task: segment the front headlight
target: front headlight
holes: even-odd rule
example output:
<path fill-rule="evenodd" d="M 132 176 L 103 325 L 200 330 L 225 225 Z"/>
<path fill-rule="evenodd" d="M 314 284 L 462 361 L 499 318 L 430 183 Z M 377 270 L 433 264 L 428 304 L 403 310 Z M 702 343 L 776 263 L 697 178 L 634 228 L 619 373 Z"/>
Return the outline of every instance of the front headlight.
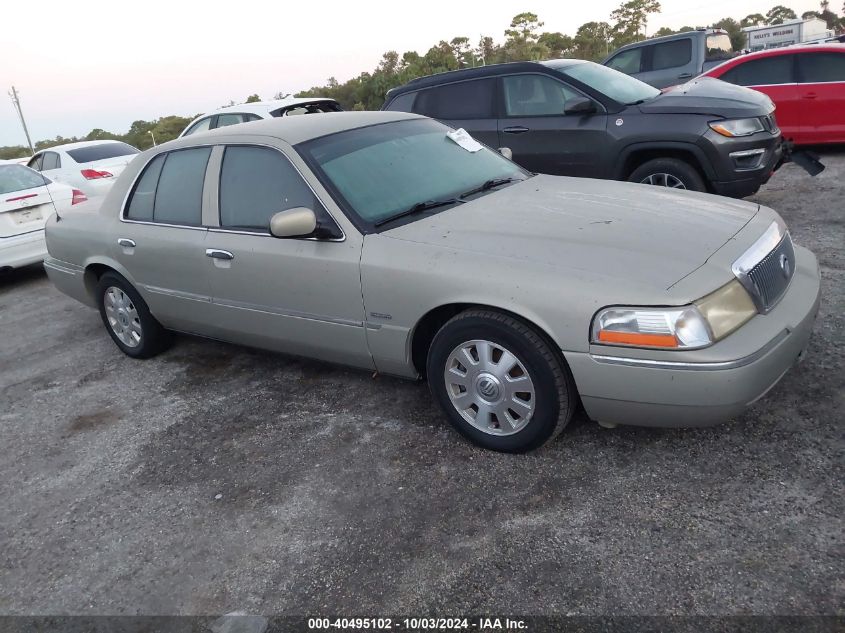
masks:
<path fill-rule="evenodd" d="M 741 137 L 751 135 L 758 132 L 764 131 L 763 123 L 757 118 L 747 118 L 745 119 L 733 119 L 714 121 L 709 122 L 710 128 L 722 135 L 728 137 Z"/>
<path fill-rule="evenodd" d="M 614 345 L 671 349 L 694 349 L 706 347 L 730 334 L 754 316 L 757 311 L 749 295 L 737 280 L 733 280 L 724 286 L 691 305 L 675 308 L 629 307 L 611 307 L 599 311 L 593 319 L 591 338 L 593 344 Z"/>

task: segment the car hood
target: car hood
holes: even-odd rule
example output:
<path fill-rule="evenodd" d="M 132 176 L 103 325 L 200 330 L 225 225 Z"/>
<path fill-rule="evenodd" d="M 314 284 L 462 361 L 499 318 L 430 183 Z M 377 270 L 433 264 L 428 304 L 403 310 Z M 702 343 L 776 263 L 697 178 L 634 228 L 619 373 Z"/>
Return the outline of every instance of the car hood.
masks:
<path fill-rule="evenodd" d="M 638 184 L 591 179 L 538 175 L 527 180 L 438 213 L 389 230 L 383 236 L 472 253 L 479 257 L 507 259 L 514 265 L 558 267 L 570 273 L 580 271 L 664 290 L 703 265 L 707 259 L 741 230 L 758 211 L 760 205 L 709 195 Z"/>
<path fill-rule="evenodd" d="M 698 77 L 684 84 L 667 89 L 656 97 L 640 105 L 640 110 L 645 113 L 704 114 L 728 118 L 754 117 L 767 115 L 774 110 L 774 105 L 768 96 L 760 92 L 709 77 Z"/>

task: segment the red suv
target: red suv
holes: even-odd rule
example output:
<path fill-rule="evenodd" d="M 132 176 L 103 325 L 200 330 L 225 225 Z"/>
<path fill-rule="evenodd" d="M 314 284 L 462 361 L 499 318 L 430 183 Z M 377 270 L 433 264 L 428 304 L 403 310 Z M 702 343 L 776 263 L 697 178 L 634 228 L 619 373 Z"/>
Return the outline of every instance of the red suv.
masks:
<path fill-rule="evenodd" d="M 821 44 L 784 47 L 751 53 L 734 58 L 702 74 L 754 89 L 767 94 L 776 105 L 775 116 L 784 138 L 799 144 L 845 143 L 845 44 Z"/>

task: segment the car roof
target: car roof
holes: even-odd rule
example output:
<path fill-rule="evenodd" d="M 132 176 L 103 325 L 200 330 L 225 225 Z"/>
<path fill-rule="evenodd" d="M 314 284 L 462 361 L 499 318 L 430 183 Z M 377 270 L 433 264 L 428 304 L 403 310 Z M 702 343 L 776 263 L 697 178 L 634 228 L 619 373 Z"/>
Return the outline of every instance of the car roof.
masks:
<path fill-rule="evenodd" d="M 288 97 L 283 99 L 263 101 L 231 105 L 222 107 L 204 114 L 202 116 L 218 113 L 222 113 L 230 111 L 247 113 L 266 114 L 278 109 L 301 104 L 323 102 L 335 102 L 335 100 L 327 97 L 312 97 L 302 98 Z"/>
<path fill-rule="evenodd" d="M 727 34 L 726 30 L 718 28 L 697 28 L 692 30 L 680 32 L 658 37 L 649 38 L 628 44 L 620 47 L 612 51 L 608 56 L 608 59 L 621 51 L 673 40 L 682 39 L 696 34 L 704 36 L 714 34 Z"/>
<path fill-rule="evenodd" d="M 38 152 L 59 150 L 64 151 L 72 150 L 80 148 L 113 143 L 125 143 L 122 141 L 114 139 L 116 140 L 104 140 L 84 141 L 62 144 L 44 148 L 38 151 Z"/>
<path fill-rule="evenodd" d="M 583 60 L 571 59 L 555 59 L 557 60 L 511 62 L 454 70 L 416 78 L 401 86 L 392 89 L 387 92 L 388 99 L 402 93 L 452 82 L 485 77 L 495 76 L 517 72 L 530 72 L 548 68 L 552 70 L 584 62 Z"/>
<path fill-rule="evenodd" d="M 274 118 L 228 126 L 209 131 L 186 136 L 157 147 L 169 147 L 174 148 L 208 144 L 208 140 L 221 137 L 253 136 L 264 136 L 277 138 L 293 145 L 324 136 L 367 126 L 404 120 L 427 118 L 420 115 L 388 111 L 346 111 L 322 115 L 308 115 Z"/>
<path fill-rule="evenodd" d="M 825 43 L 823 44 L 798 44 L 739 54 L 704 72 L 702 75 L 707 76 L 715 76 L 716 72 L 724 72 L 747 61 L 755 59 L 791 54 L 807 52 L 832 52 L 845 53 L 845 44 L 839 43 Z"/>

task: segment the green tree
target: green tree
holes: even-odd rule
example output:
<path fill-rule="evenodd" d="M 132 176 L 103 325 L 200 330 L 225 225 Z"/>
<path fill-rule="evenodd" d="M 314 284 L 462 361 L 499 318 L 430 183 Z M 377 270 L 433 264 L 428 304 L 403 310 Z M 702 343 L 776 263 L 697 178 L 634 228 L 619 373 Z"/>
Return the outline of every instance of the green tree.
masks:
<path fill-rule="evenodd" d="M 549 52 L 545 45 L 539 42 L 539 30 L 543 25 L 536 14 L 527 12 L 515 15 L 511 22 L 510 28 L 505 30 L 506 40 L 503 47 L 506 61 L 538 60 L 546 58 Z"/>
<path fill-rule="evenodd" d="M 249 96 L 248 96 L 245 103 L 251 103 L 260 102 L 261 100 L 260 96 L 257 94 L 253 94 Z"/>
<path fill-rule="evenodd" d="M 677 32 L 667 27 L 662 27 L 656 31 L 651 37 L 661 37 L 671 35 Z"/>
<path fill-rule="evenodd" d="M 750 14 L 743 18 L 740 22 L 741 27 L 745 27 L 762 25 L 766 23 L 766 17 L 759 13 Z"/>
<path fill-rule="evenodd" d="M 768 11 L 765 18 L 766 24 L 773 25 L 781 24 L 787 20 L 795 19 L 798 17 L 793 10 L 782 5 L 777 5 Z"/>
<path fill-rule="evenodd" d="M 606 22 L 596 22 L 592 21 L 584 24 L 579 27 L 573 39 L 573 57 L 595 61 L 599 61 L 608 55 L 610 50 L 611 32 L 611 26 Z"/>
<path fill-rule="evenodd" d="M 538 43 L 546 48 L 548 54 L 548 58 L 555 59 L 566 57 L 572 52 L 573 44 L 573 39 L 569 36 L 563 34 L 559 32 L 544 32 L 539 35 L 538 39 Z"/>
<path fill-rule="evenodd" d="M 611 13 L 610 18 L 613 23 L 612 41 L 615 48 L 644 39 L 643 33 L 646 27 L 648 16 L 653 13 L 660 13 L 661 6 L 658 0 L 627 0 Z"/>

